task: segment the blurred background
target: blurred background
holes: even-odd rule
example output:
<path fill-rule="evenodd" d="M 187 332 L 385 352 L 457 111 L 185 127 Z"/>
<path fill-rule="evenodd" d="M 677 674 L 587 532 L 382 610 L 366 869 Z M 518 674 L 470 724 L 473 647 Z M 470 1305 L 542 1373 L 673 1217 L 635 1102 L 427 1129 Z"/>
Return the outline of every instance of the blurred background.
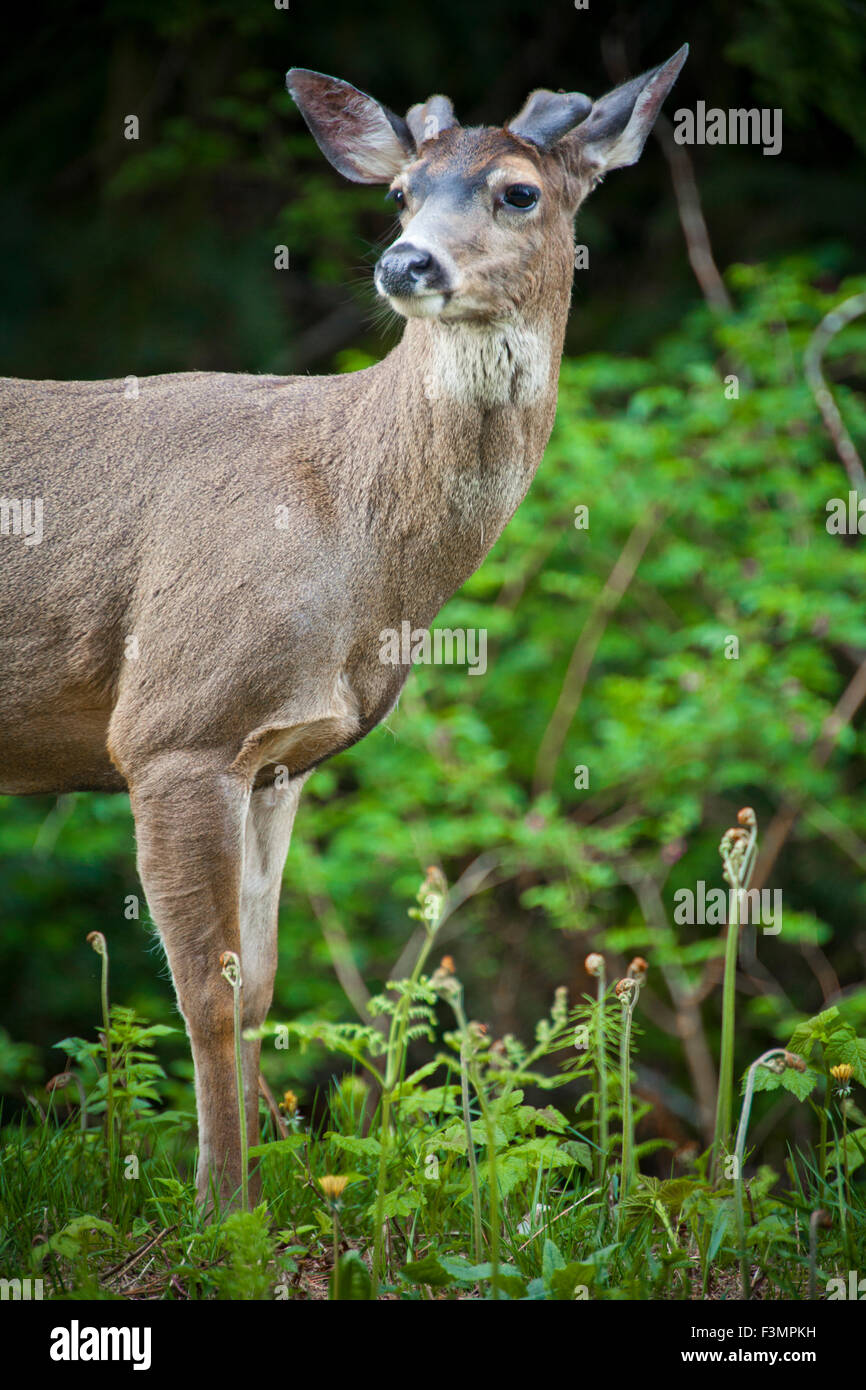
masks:
<path fill-rule="evenodd" d="M 827 533 L 827 503 L 854 485 L 804 374 L 803 357 L 824 314 L 863 291 L 866 217 L 866 15 L 846 0 L 706 0 L 705 4 L 440 1 L 435 6 L 221 0 L 118 0 L 95 9 L 71 1 L 37 12 L 4 61 L 0 200 L 0 374 L 25 377 L 94 378 L 201 369 L 288 373 L 348 371 L 384 355 L 400 332 L 375 316 L 371 267 L 394 227 L 381 190 L 344 183 L 319 154 L 283 88 L 293 63 L 340 76 L 398 110 L 445 90 L 463 123 L 504 123 L 536 85 L 598 94 L 691 44 L 690 57 L 638 166 L 613 174 L 581 210 L 576 230 L 590 265 L 577 273 L 555 434 L 529 497 L 478 573 L 442 613 L 440 625 L 485 628 L 490 636 L 485 677 L 446 667 L 417 669 L 388 724 L 317 772 L 306 789 L 284 881 L 275 1018 L 359 1016 L 411 945 L 409 906 L 427 865 L 438 862 L 467 897 L 445 932 L 473 1014 L 493 1032 L 528 1036 L 561 984 L 574 1000 L 589 988 L 583 957 L 601 948 L 614 976 L 638 953 L 651 968 L 643 996 L 638 1089 L 653 1104 L 652 1131 L 676 1148 L 705 1138 L 718 1052 L 721 929 L 673 921 L 678 889 L 721 886 L 718 842 L 742 805 L 756 808 L 764 846 L 755 881 L 784 893 L 780 934 L 745 933 L 739 984 L 738 1066 L 743 1066 L 807 1015 L 837 1003 L 855 1025 L 866 1021 L 866 622 L 864 537 Z M 0 798 L 0 1077 L 8 1113 L 64 1061 L 51 1047 L 69 1033 L 91 1036 L 98 1014 L 98 963 L 84 936 L 102 929 L 112 956 L 112 997 L 158 1022 L 178 1022 L 165 963 L 155 946 L 135 869 L 133 828 L 126 797 Z M 755 146 L 675 146 L 673 112 L 701 101 L 709 106 L 782 108 L 783 150 L 771 158 Z M 866 316 L 831 337 L 822 364 L 855 449 L 866 450 Z M 267 1076 L 308 1104 L 331 1064 L 314 1053 L 268 1055 Z M 188 1109 L 190 1067 L 181 1038 L 160 1052 Z M 784 1095 L 775 1095 L 755 1136 L 771 1155 Z M 289 247 L 290 269 L 274 268 L 278 245 Z M 139 117 L 139 139 L 123 137 L 128 115 Z M 576 507 L 588 507 L 589 527 L 575 528 Z"/>

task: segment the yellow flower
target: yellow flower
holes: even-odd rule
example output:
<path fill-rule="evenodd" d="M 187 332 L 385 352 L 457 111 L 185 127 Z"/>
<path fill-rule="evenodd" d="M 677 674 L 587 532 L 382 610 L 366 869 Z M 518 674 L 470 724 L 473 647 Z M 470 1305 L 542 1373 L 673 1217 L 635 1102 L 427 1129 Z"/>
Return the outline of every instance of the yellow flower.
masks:
<path fill-rule="evenodd" d="M 830 1067 L 830 1073 L 836 1083 L 836 1095 L 841 1098 L 849 1097 L 852 1088 L 851 1084 L 854 1073 L 854 1069 L 851 1064 L 843 1063 Z"/>
<path fill-rule="evenodd" d="M 321 1188 L 324 1194 L 330 1201 L 335 1202 L 339 1199 L 348 1183 L 348 1177 L 340 1175 L 325 1175 L 318 1180 Z"/>
<path fill-rule="evenodd" d="M 298 1099 L 295 1093 L 290 1090 L 286 1090 L 280 1103 L 280 1109 L 284 1111 L 290 1116 L 294 1115 L 298 1108 Z"/>

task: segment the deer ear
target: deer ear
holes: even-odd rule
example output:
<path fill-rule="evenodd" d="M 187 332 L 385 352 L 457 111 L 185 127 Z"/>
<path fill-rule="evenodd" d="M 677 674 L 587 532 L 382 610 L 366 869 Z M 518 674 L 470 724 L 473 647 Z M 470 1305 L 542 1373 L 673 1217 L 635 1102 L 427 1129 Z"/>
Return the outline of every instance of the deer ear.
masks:
<path fill-rule="evenodd" d="M 307 69 L 292 68 L 287 75 L 286 84 L 321 152 L 339 172 L 352 181 L 368 184 L 389 183 L 415 151 L 414 140 L 404 120 L 348 83 Z"/>
<path fill-rule="evenodd" d="M 447 97 L 440 95 L 433 95 L 424 103 L 419 103 L 410 108 L 406 116 L 406 123 L 418 149 L 428 140 L 437 138 L 442 132 L 457 125 L 452 103 Z"/>
<path fill-rule="evenodd" d="M 587 163 L 601 174 L 637 162 L 663 102 L 671 89 L 688 55 L 687 43 L 665 63 L 622 85 L 594 103 L 591 112 L 571 137 Z"/>
<path fill-rule="evenodd" d="M 555 92 L 540 88 L 532 93 L 518 114 L 507 123 L 506 129 L 515 135 L 547 150 L 586 117 L 592 108 L 591 99 L 580 93 Z"/>

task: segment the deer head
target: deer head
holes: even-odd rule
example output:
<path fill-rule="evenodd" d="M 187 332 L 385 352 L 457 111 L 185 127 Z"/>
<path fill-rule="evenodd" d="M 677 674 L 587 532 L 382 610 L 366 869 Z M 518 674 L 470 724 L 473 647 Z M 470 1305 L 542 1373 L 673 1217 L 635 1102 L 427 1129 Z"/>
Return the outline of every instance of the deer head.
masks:
<path fill-rule="evenodd" d="M 356 183 L 387 184 L 401 223 L 401 233 L 379 259 L 374 274 L 376 290 L 402 317 L 501 325 L 525 314 L 530 302 L 549 295 L 552 267 L 572 267 L 573 218 L 585 197 L 609 171 L 637 162 L 659 110 L 688 55 L 684 45 L 670 60 L 593 102 L 584 94 L 536 90 L 504 128 L 459 126 L 448 98 L 437 95 L 412 108 L 403 119 L 347 83 L 306 69 L 291 69 L 286 83 L 320 149 L 339 172 Z"/>

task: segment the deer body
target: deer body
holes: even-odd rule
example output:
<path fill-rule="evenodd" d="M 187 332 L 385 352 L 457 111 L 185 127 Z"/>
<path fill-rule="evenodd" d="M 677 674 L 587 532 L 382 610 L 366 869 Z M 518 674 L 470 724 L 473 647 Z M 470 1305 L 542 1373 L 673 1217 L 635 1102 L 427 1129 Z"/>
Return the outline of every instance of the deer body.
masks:
<path fill-rule="evenodd" d="M 13 792 L 127 789 L 137 761 L 179 747 L 223 747 L 248 775 L 261 772 L 252 751 L 257 730 L 299 730 L 333 687 L 342 722 L 326 748 L 307 749 L 303 739 L 275 759 L 296 775 L 370 730 L 391 708 L 408 671 L 377 660 L 383 628 L 425 627 L 490 549 L 528 488 L 552 428 L 560 351 L 549 353 L 548 379 L 522 404 L 520 359 L 502 330 L 452 327 L 447 348 L 430 343 L 439 326 L 423 320 L 410 325 L 403 343 L 379 365 L 341 377 L 274 378 L 212 373 L 143 378 L 130 399 L 125 381 L 80 384 L 13 382 L 0 385 L 0 414 L 9 428 L 37 417 L 45 427 L 42 450 L 28 444 L 13 479 L 20 495 L 48 497 L 41 547 L 7 547 L 3 637 L 11 645 L 6 670 L 22 670 L 19 698 L 1 711 L 3 788 Z M 473 359 L 479 391 L 516 392 L 519 401 L 489 406 L 469 392 Z M 449 394 L 451 376 L 463 380 L 464 399 Z M 32 759 L 21 758 L 26 741 L 32 742 Z"/>
<path fill-rule="evenodd" d="M 550 435 L 571 283 L 573 210 L 599 172 L 602 149 L 624 164 L 623 141 L 640 115 L 639 148 L 678 67 L 677 59 L 606 98 L 616 109 L 581 122 L 596 139 L 561 149 L 592 105 L 578 94 L 536 93 L 506 131 L 461 131 L 442 97 L 400 119 L 335 79 L 296 71 L 293 92 L 322 149 L 341 171 L 366 182 L 408 179 L 403 233 L 379 262 L 376 286 L 408 320 L 400 344 L 378 365 L 344 376 L 292 378 L 196 373 L 94 383 L 0 382 L 4 496 L 45 500 L 41 543 L 0 540 L 0 790 L 7 792 L 129 791 L 136 824 L 139 872 L 168 956 L 192 1044 L 199 1118 L 201 1196 L 213 1178 L 229 1201 L 241 1182 L 232 1054 L 231 993 L 220 974 L 220 954 L 234 950 L 242 961 L 244 1026 L 262 1024 L 273 993 L 279 888 L 301 786 L 316 764 L 365 736 L 393 707 L 409 669 L 380 661 L 382 629 L 425 628 L 492 546 L 528 489 Z M 256 1133 L 259 1043 L 243 1043 L 248 1129 Z M 477 218 L 505 179 L 506 192 L 486 249 Z M 541 212 L 521 204 L 539 182 Z"/>

